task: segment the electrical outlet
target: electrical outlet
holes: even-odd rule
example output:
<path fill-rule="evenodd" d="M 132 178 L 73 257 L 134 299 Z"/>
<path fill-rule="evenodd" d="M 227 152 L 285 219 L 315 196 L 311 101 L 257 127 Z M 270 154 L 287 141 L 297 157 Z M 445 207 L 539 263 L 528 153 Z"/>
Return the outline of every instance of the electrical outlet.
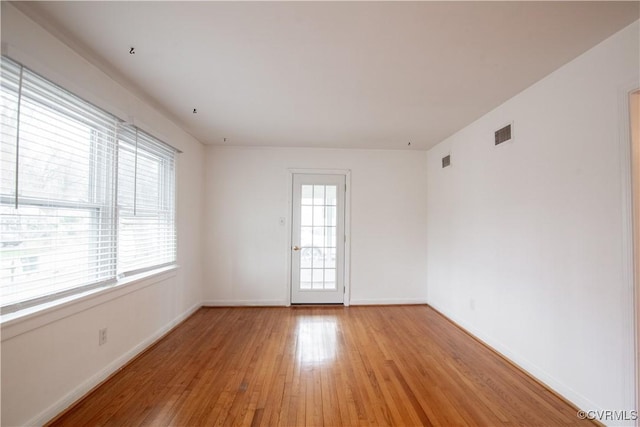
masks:
<path fill-rule="evenodd" d="M 470 299 L 469 306 L 470 304 L 470 308 L 473 312 L 474 311 L 476 306 L 475 301 L 475 299 Z"/>
<path fill-rule="evenodd" d="M 99 330 L 99 342 L 98 340 L 99 346 L 106 344 L 107 340 L 107 328 L 104 328 Z"/>

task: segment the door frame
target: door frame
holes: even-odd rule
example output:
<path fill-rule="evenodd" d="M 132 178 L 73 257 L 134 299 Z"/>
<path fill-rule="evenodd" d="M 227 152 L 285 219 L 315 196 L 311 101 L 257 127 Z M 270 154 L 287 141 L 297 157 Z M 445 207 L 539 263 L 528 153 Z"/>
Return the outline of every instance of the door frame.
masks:
<path fill-rule="evenodd" d="M 631 105 L 633 96 L 640 97 L 640 87 L 636 86 L 634 90 L 629 91 L 627 103 L 628 112 L 627 116 L 628 120 L 627 128 L 629 133 L 628 135 L 630 163 L 629 161 L 631 182 L 630 183 L 631 195 L 630 199 L 631 205 L 631 226 L 633 234 L 631 246 L 634 290 L 635 346 L 635 376 L 636 382 L 635 387 L 636 407 L 636 411 L 640 411 L 640 262 L 638 258 L 640 255 L 640 186 L 638 182 L 640 179 L 640 134 L 636 135 L 637 141 L 634 141 L 632 128 L 634 125 L 638 126 L 638 118 L 634 119 L 632 116 L 634 110 Z M 640 426 L 640 417 L 636 421 L 636 426 Z"/>
<path fill-rule="evenodd" d="M 344 175 L 346 186 L 345 193 L 345 207 L 344 230 L 345 235 L 344 250 L 344 266 L 343 270 L 344 296 L 343 306 L 350 306 L 350 262 L 351 232 L 351 170 L 347 169 L 321 169 L 299 168 L 289 168 L 288 172 L 287 189 L 288 197 L 286 221 L 287 226 L 286 267 L 287 276 L 286 283 L 286 305 L 291 307 L 292 277 L 291 273 L 292 265 L 292 244 L 293 180 L 294 174 L 335 175 Z"/>
<path fill-rule="evenodd" d="M 633 398 L 635 410 L 640 411 L 640 280 L 636 258 L 640 253 L 640 247 L 636 246 L 635 230 L 640 229 L 640 222 L 635 211 L 635 205 L 638 201 L 634 194 L 635 188 L 633 180 L 633 160 L 632 156 L 634 148 L 631 136 L 631 128 L 632 124 L 630 103 L 632 94 L 640 90 L 640 82 L 636 80 L 620 86 L 618 91 L 619 105 L 619 151 L 620 157 L 622 198 L 623 280 L 629 287 L 625 298 L 631 299 L 631 316 L 629 328 L 622 332 L 629 338 L 634 354 L 632 360 L 632 366 L 625 368 L 634 373 L 629 380 L 634 383 L 630 385 L 634 392 Z M 640 427 L 640 417 L 635 422 L 636 426 Z"/>

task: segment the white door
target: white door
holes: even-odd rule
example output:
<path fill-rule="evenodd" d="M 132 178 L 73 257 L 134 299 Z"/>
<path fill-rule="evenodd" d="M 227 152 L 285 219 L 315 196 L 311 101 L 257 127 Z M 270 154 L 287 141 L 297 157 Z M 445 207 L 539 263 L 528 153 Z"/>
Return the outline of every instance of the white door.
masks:
<path fill-rule="evenodd" d="M 345 175 L 293 174 L 292 247 L 292 273 L 291 302 L 295 304 L 316 303 L 344 303 L 344 258 L 345 236 L 344 231 L 345 209 Z"/>

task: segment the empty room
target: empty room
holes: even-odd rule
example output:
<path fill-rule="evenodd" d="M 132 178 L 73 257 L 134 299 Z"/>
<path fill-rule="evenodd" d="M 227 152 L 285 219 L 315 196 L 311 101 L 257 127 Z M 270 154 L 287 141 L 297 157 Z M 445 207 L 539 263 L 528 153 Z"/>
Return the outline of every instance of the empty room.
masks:
<path fill-rule="evenodd" d="M 215 2 L 147 1 L 1 1 L 0 292 L 1 425 L 6 426 L 208 426 L 212 425 L 291 426 L 557 426 L 578 425 L 639 426 L 640 388 L 640 4 L 636 1 Z"/>

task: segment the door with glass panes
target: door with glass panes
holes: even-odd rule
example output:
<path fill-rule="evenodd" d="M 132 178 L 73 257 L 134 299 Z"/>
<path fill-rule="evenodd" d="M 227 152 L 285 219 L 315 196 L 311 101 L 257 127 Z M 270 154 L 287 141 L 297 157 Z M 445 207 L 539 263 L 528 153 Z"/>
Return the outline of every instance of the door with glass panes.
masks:
<path fill-rule="evenodd" d="M 292 304 L 323 304 L 344 302 L 344 263 L 345 175 L 305 174 L 293 174 L 292 250 L 292 277 L 291 300 Z"/>

